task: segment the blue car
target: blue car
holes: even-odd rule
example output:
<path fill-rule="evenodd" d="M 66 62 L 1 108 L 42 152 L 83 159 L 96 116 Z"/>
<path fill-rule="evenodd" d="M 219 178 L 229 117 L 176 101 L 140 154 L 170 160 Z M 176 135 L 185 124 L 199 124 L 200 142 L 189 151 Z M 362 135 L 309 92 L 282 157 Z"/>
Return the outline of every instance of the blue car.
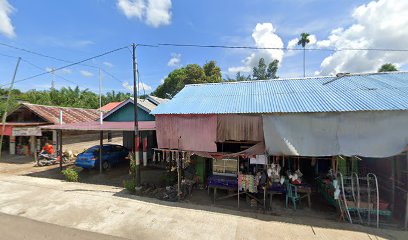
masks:
<path fill-rule="evenodd" d="M 122 162 L 128 160 L 129 150 L 122 146 L 113 144 L 105 144 L 102 148 L 102 168 L 105 170 Z M 75 162 L 75 165 L 84 168 L 84 169 L 99 168 L 99 152 L 100 146 L 98 145 L 90 148 L 79 154 Z"/>

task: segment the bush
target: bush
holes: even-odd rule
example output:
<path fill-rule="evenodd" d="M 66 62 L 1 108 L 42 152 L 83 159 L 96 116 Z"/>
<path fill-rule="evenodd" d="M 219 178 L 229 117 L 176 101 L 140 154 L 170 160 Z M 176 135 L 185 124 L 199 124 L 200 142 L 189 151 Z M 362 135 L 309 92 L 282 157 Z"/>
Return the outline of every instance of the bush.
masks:
<path fill-rule="evenodd" d="M 68 168 L 64 170 L 63 169 L 62 174 L 65 176 L 66 180 L 66 181 L 71 182 L 78 182 L 79 180 L 79 176 L 77 171 L 73 168 Z"/>
<path fill-rule="evenodd" d="M 126 180 L 122 183 L 124 184 L 124 188 L 128 190 L 129 192 L 134 193 L 135 191 L 136 186 L 135 181 L 131 180 Z"/>

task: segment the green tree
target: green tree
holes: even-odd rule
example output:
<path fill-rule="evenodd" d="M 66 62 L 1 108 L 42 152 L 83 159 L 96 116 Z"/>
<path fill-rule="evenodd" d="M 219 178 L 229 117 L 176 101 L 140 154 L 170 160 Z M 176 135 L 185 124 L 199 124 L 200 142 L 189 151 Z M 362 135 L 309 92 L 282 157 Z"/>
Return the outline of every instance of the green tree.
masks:
<path fill-rule="evenodd" d="M 174 70 L 165 78 L 163 83 L 157 87 L 157 88 L 152 94 L 158 97 L 165 98 L 171 98 L 179 92 L 187 84 L 195 84 L 204 83 L 221 82 L 222 80 L 221 69 L 217 66 L 215 61 L 210 61 L 203 65 L 203 68 L 197 64 L 188 64 L 187 66 Z"/>
<path fill-rule="evenodd" d="M 387 72 L 398 71 L 397 67 L 394 64 L 390 63 L 385 63 L 387 64 L 383 64 L 378 70 L 378 72 Z"/>
<path fill-rule="evenodd" d="M 264 59 L 265 58 L 260 58 L 258 64 L 258 66 L 253 67 L 253 71 L 252 78 L 255 80 L 259 80 L 274 79 L 278 78 L 276 74 L 278 69 L 279 62 L 278 60 L 274 60 L 270 63 L 267 66 Z"/>
<path fill-rule="evenodd" d="M 251 80 L 251 75 L 246 75 L 248 76 L 243 75 L 241 72 L 237 72 L 235 78 L 230 78 L 229 76 L 225 79 L 222 81 L 231 82 L 247 81 Z"/>
<path fill-rule="evenodd" d="M 302 46 L 303 50 L 303 68 L 304 78 L 305 76 L 305 49 L 306 45 L 310 42 L 309 38 L 310 34 L 308 33 L 301 33 L 300 38 L 297 44 Z"/>

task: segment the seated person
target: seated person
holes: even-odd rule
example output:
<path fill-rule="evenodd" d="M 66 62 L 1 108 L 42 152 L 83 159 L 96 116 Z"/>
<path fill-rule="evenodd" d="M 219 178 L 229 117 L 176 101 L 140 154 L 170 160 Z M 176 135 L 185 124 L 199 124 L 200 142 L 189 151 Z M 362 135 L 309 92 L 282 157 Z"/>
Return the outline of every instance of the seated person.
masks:
<path fill-rule="evenodd" d="M 41 154 L 54 154 L 55 151 L 54 150 L 53 146 L 47 142 L 46 142 L 40 153 Z"/>

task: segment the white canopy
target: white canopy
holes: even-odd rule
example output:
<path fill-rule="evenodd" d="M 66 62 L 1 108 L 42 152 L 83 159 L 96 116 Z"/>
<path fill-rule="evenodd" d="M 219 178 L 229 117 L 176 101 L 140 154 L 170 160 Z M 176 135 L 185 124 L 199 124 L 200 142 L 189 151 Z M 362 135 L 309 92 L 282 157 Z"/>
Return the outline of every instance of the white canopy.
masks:
<path fill-rule="evenodd" d="M 271 155 L 330 156 L 340 155 L 351 156 L 355 155 L 367 157 L 389 157 L 400 153 L 406 148 L 408 141 L 408 111 L 379 111 L 371 112 L 351 112 L 317 113 L 276 114 L 263 115 L 263 125 L 266 150 Z"/>

